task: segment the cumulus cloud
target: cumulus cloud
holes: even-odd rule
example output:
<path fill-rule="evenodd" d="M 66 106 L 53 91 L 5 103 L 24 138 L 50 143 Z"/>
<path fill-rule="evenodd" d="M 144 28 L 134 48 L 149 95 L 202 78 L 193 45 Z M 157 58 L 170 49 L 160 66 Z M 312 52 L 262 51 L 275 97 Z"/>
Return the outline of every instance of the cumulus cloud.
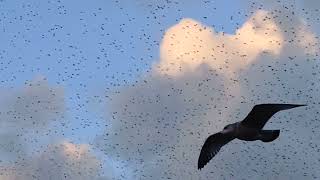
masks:
<path fill-rule="evenodd" d="M 316 60 L 318 52 L 309 49 L 319 50 L 318 41 L 308 28 L 298 19 L 286 22 L 279 18 L 279 11 L 258 11 L 233 35 L 217 33 L 211 28 L 191 19 L 185 19 L 169 29 L 166 33 L 161 46 L 161 57 L 159 63 L 154 65 L 153 72 L 131 86 L 124 87 L 111 96 L 110 103 L 108 109 L 111 120 L 107 121 L 109 125 L 104 134 L 97 139 L 97 146 L 108 155 L 124 165 L 117 168 L 126 179 L 168 179 L 294 179 L 314 179 L 320 176 L 316 169 L 320 164 L 320 159 L 315 157 L 320 148 L 318 144 L 320 135 L 315 129 L 320 126 L 316 116 L 319 108 L 319 89 L 318 80 L 319 64 Z M 197 161 L 201 146 L 207 136 L 221 130 L 225 124 L 238 121 L 245 117 L 255 103 L 308 103 L 308 108 L 277 114 L 266 127 L 281 129 L 280 138 L 271 143 L 254 142 L 246 143 L 236 140 L 227 145 L 201 172 L 197 170 Z"/>
<path fill-rule="evenodd" d="M 34 180 L 37 179 L 41 180 L 48 179 L 56 180 L 67 179 L 84 180 L 93 179 L 97 178 L 101 166 L 99 160 L 91 153 L 88 144 L 74 144 L 66 141 L 62 141 L 64 142 L 49 145 L 44 152 L 39 154 L 34 157 L 25 159 L 18 161 L 13 165 L 9 165 L 4 167 L 0 167 L 0 179 L 7 179 L 26 180 L 30 179 Z"/>
<path fill-rule="evenodd" d="M 279 55 L 283 42 L 282 36 L 277 24 L 268 17 L 266 11 L 258 11 L 239 29 L 233 34 L 228 34 L 215 32 L 214 29 L 192 19 L 184 19 L 177 24 L 167 30 L 162 42 L 160 50 L 161 54 L 158 72 L 163 74 L 176 75 L 183 74 L 183 72 L 193 72 L 200 64 L 206 64 L 215 70 L 223 69 L 223 73 L 232 73 L 240 68 L 244 68 L 248 64 L 252 63 L 261 52 L 268 51 L 275 55 Z"/>
<path fill-rule="evenodd" d="M 39 76 L 31 81 L 25 83 L 24 87 L 20 88 L 8 89 L 1 89 L 3 96 L 1 96 L 1 102 L 0 106 L 1 112 L 1 127 L 29 128 L 36 128 L 41 129 L 52 121 L 56 120 L 61 117 L 65 110 L 64 97 L 64 93 L 63 88 L 58 86 L 54 87 L 49 85 L 46 78 L 41 76 Z"/>
<path fill-rule="evenodd" d="M 4 88 L 0 89 L 1 93 L 0 102 L 0 127 L 1 131 L 0 136 L 0 150 L 2 159 L 11 160 L 26 154 L 27 144 L 31 143 L 35 139 L 39 139 L 41 134 L 45 132 L 49 124 L 55 121 L 59 121 L 63 120 L 63 116 L 65 113 L 64 92 L 62 87 L 49 85 L 47 79 L 42 76 L 38 76 L 29 82 L 26 82 L 24 86 L 20 87 L 8 89 Z M 35 134 L 32 138 L 26 138 L 26 136 L 31 134 Z"/>
<path fill-rule="evenodd" d="M 64 140 L 60 142 L 41 146 L 43 148 L 36 148 L 44 135 L 49 133 L 51 127 L 53 127 L 54 122 L 62 123 L 66 123 L 64 117 L 66 113 L 64 90 L 61 86 L 56 86 L 50 85 L 45 77 L 41 76 L 37 76 L 20 88 L 6 89 L 1 89 L 2 96 L 0 106 L 1 129 L 0 138 L 0 150 L 1 154 L 0 169 L 0 180 L 36 180 L 51 179 L 55 180 L 68 179 L 84 180 L 93 179 L 109 179 L 106 177 L 100 177 L 101 167 L 100 162 L 92 152 L 88 144 L 74 144 Z M 50 137 L 51 140 L 59 137 Z"/>

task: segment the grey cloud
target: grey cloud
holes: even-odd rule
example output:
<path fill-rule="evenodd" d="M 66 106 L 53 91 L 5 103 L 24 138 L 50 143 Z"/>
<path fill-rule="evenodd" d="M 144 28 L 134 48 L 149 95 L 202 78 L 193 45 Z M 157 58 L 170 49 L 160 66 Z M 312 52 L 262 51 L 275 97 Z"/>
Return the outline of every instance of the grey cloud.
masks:
<path fill-rule="evenodd" d="M 48 146 L 42 145 L 40 149 L 37 147 L 45 134 L 50 135 L 50 128 L 57 124 L 66 123 L 65 117 L 66 113 L 65 97 L 63 88 L 59 86 L 50 85 L 44 76 L 38 76 L 26 83 L 21 88 L 5 89 L 1 89 L 3 95 L 1 98 L 0 108 L 1 116 L 0 150 L 1 154 L 0 171 L 0 179 L 32 180 L 39 179 L 39 180 L 50 179 L 56 180 L 67 179 L 85 180 L 92 179 L 109 179 L 100 175 L 101 171 L 101 166 L 100 162 L 97 158 L 90 150 L 89 146 L 85 144 L 74 144 L 64 141 L 57 143 L 50 142 Z M 50 137 L 51 140 L 59 137 Z"/>
<path fill-rule="evenodd" d="M 26 155 L 26 153 L 27 153 L 25 149 L 26 145 L 22 138 L 11 132 L 12 133 L 9 132 L 5 133 L 0 133 L 0 147 L 1 159 L 0 163 L 9 161 L 16 160 Z"/>
<path fill-rule="evenodd" d="M 42 180 L 46 179 L 57 180 L 66 179 L 85 180 L 98 178 L 98 175 L 100 170 L 100 166 L 99 162 L 95 156 L 93 156 L 86 145 L 78 145 L 66 142 L 61 142 L 63 143 L 52 144 L 48 146 L 46 150 L 42 153 L 38 154 L 33 157 L 19 160 L 13 165 L 9 165 L 4 167 L 0 167 L 0 178 L 3 179 L 29 180 L 28 179 L 33 180 L 37 179 Z"/>
<path fill-rule="evenodd" d="M 204 64 L 191 73 L 187 73 L 180 77 L 173 77 L 150 74 L 131 86 L 124 87 L 111 96 L 109 107 L 109 115 L 111 119 L 106 122 L 110 127 L 106 129 L 105 134 L 97 139 L 97 146 L 107 155 L 127 164 L 128 165 L 119 168 L 127 179 L 168 179 L 275 179 L 314 179 L 319 177 L 320 173 L 317 169 L 320 164 L 320 160 L 316 155 L 320 148 L 317 128 L 320 124 L 317 120 L 320 99 L 317 94 L 319 93 L 319 64 L 316 60 L 316 54 L 308 53 L 307 49 L 313 46 L 318 47 L 318 44 L 306 44 L 307 48 L 303 48 L 298 40 L 304 38 L 292 35 L 292 31 L 298 32 L 298 28 L 291 31 L 285 31 L 281 25 L 285 39 L 296 38 L 291 42 L 285 42 L 282 51 L 278 57 L 271 56 L 266 52 L 259 55 L 253 63 L 246 68 L 238 70 L 236 77 L 227 77 Z M 236 140 L 225 147 L 202 171 L 198 171 L 196 167 L 200 149 L 205 139 L 208 135 L 221 130 L 225 124 L 238 121 L 245 117 L 255 103 L 307 103 L 308 107 L 278 114 L 273 118 L 266 128 L 281 128 L 281 133 L 279 139 L 271 143 L 265 144 L 261 142 L 244 143 Z M 294 20 L 292 26 L 297 27 L 302 25 L 300 21 Z M 130 168 L 131 173 L 124 173 Z"/>
<path fill-rule="evenodd" d="M 32 128 L 41 129 L 46 126 L 51 122 L 61 117 L 65 110 L 64 97 L 64 92 L 62 88 L 58 87 L 50 86 L 47 81 L 45 77 L 37 77 L 30 82 L 25 83 L 24 87 L 20 88 L 10 89 L 3 89 L 1 100 L 1 119 L 2 127 L 7 126 L 17 128 Z"/>
<path fill-rule="evenodd" d="M 50 85 L 45 77 L 41 76 L 37 76 L 31 81 L 27 82 L 21 87 L 17 87 L 9 89 L 3 88 L 1 89 L 0 106 L 0 127 L 1 131 L 0 136 L 0 145 L 1 159 L 4 161 L 14 161 L 26 155 L 28 150 L 31 149 L 33 141 L 41 139 L 42 135 L 47 132 L 49 124 L 53 122 L 62 122 L 65 111 L 64 92 L 62 88 L 58 86 L 54 86 Z"/>

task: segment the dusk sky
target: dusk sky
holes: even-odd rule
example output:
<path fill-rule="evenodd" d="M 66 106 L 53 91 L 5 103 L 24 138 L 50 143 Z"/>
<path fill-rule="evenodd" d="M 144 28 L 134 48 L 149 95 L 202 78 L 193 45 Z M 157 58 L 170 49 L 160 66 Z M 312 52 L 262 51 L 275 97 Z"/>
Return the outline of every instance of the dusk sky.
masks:
<path fill-rule="evenodd" d="M 314 0 L 261 0 L 218 1 L 178 0 L 46 0 L 30 0 L 26 1 L 0 0 L 0 180 L 58 180 L 62 179 L 87 180 L 120 180 L 156 179 L 225 180 L 320 179 L 320 155 L 320 61 L 319 57 L 320 1 Z M 281 129 L 280 138 L 267 144 L 260 141 L 248 142 L 234 140 L 224 147 L 201 171 L 196 168 L 201 147 L 208 136 L 222 130 L 226 124 L 241 121 L 255 105 L 263 103 L 284 103 L 307 104 L 307 106 L 278 113 L 266 124 L 266 129 Z"/>

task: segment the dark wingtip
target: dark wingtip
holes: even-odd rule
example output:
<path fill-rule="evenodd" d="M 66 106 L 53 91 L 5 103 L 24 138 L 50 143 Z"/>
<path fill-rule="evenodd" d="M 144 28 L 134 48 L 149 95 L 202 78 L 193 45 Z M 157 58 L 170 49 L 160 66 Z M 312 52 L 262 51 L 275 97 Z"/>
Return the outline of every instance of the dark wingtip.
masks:
<path fill-rule="evenodd" d="M 308 105 L 306 104 L 296 104 L 295 107 L 306 106 Z"/>
<path fill-rule="evenodd" d="M 203 165 L 202 165 L 198 160 L 198 170 L 200 170 L 205 166 Z"/>
<path fill-rule="evenodd" d="M 298 107 L 307 106 L 306 104 L 277 104 L 284 107 L 287 107 L 285 109 L 289 108 L 289 109 Z"/>
<path fill-rule="evenodd" d="M 203 167 L 204 169 L 204 167 L 207 163 L 206 161 L 205 163 L 203 162 L 199 159 L 198 162 L 198 170 L 201 170 Z"/>
<path fill-rule="evenodd" d="M 308 106 L 305 104 L 286 104 L 288 105 L 287 108 L 283 108 L 286 109 L 290 109 L 299 107 Z"/>

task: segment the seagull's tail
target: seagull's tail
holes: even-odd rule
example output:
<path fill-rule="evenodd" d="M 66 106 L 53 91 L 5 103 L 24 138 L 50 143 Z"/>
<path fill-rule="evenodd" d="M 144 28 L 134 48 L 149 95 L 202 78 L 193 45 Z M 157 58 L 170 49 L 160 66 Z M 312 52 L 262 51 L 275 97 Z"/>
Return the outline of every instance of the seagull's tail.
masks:
<path fill-rule="evenodd" d="M 281 130 L 261 130 L 260 133 L 259 139 L 264 142 L 269 142 L 273 141 L 279 137 L 280 131 Z"/>

